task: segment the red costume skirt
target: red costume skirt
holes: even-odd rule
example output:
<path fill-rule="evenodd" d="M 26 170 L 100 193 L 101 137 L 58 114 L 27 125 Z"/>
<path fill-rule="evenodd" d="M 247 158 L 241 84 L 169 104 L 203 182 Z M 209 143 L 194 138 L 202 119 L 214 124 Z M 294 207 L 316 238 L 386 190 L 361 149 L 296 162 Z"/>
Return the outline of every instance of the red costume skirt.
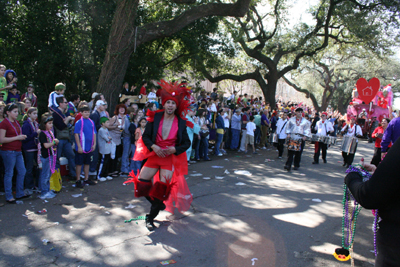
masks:
<path fill-rule="evenodd" d="M 193 198 L 188 187 L 186 180 L 184 176 L 188 174 L 188 169 L 186 152 L 179 155 L 173 154 L 165 158 L 161 158 L 156 155 L 154 151 L 150 152 L 144 144 L 141 137 L 137 143 L 136 151 L 134 156 L 134 160 L 141 161 L 147 158 L 148 159 L 144 166 L 151 168 L 165 169 L 173 171 L 173 174 L 170 182 L 173 184 L 169 198 L 164 202 L 166 206 L 166 210 L 170 212 L 170 213 L 174 213 L 174 209 L 177 208 L 180 213 L 184 212 L 189 210 Z M 160 180 L 159 176 L 159 172 L 153 177 L 153 183 Z"/>

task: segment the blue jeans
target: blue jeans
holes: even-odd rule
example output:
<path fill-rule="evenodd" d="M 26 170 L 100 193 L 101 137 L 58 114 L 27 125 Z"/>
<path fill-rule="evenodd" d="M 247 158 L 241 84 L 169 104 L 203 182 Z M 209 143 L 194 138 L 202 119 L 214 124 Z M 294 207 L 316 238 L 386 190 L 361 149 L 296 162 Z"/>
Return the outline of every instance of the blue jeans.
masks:
<path fill-rule="evenodd" d="M 254 141 L 255 144 L 258 144 L 260 142 L 261 134 L 261 128 L 258 126 L 256 126 Z"/>
<path fill-rule="evenodd" d="M 76 177 L 75 162 L 75 155 L 72 148 L 72 144 L 68 140 L 62 139 L 64 140 L 59 140 L 59 144 L 57 146 L 57 154 L 56 169 L 60 169 L 60 162 L 59 160 L 63 153 L 68 160 L 69 171 L 69 175 L 72 177 Z"/>
<path fill-rule="evenodd" d="M 130 164 L 129 160 L 129 156 L 131 148 L 131 140 L 130 136 L 124 136 L 122 140 L 123 150 L 121 162 L 121 172 L 125 173 L 129 173 L 129 168 Z"/>
<path fill-rule="evenodd" d="M 92 172 L 96 172 L 98 164 L 99 159 L 99 155 L 98 140 L 98 136 L 96 133 L 96 146 L 94 151 L 93 152 L 93 159 L 90 164 L 90 168 L 89 171 Z M 74 172 L 75 174 L 75 169 Z"/>
<path fill-rule="evenodd" d="M 29 151 L 24 151 L 24 161 L 26 165 L 26 172 L 24 184 L 25 184 L 25 188 L 30 189 L 35 188 L 33 187 L 38 186 L 39 182 L 40 173 L 39 168 L 36 167 L 37 163 L 37 151 L 27 152 Z M 34 176 L 34 170 L 35 172 L 36 176 L 35 178 Z"/>
<path fill-rule="evenodd" d="M 200 158 L 203 158 L 205 160 L 209 159 L 208 154 L 208 138 L 206 137 L 202 137 L 200 142 L 201 144 L 200 143 L 199 154 Z"/>
<path fill-rule="evenodd" d="M 219 148 L 222 142 L 223 138 L 223 134 L 218 134 L 217 132 L 217 139 L 215 147 L 215 155 L 219 155 L 220 153 L 220 152 Z"/>
<path fill-rule="evenodd" d="M 40 177 L 41 192 L 41 196 L 43 196 L 50 191 L 50 179 L 51 175 L 50 162 L 50 156 L 46 158 L 44 158 L 41 156 L 42 165 L 42 169 Z"/>
<path fill-rule="evenodd" d="M 232 137 L 231 142 L 230 146 L 231 144 L 231 149 L 238 149 L 239 145 L 240 135 L 240 130 L 235 129 L 231 129 Z"/>
<path fill-rule="evenodd" d="M 133 160 L 133 158 L 135 154 L 136 148 L 135 144 L 131 144 L 131 156 L 129 157 L 130 161 L 130 171 L 135 171 L 133 172 L 137 175 L 138 170 L 140 171 L 141 166 L 142 162 L 143 161 L 137 161 Z"/>
<path fill-rule="evenodd" d="M 200 150 L 200 144 L 201 140 L 198 139 L 198 137 L 197 135 L 194 139 L 195 154 L 195 158 L 197 161 L 200 157 L 199 148 Z"/>
<path fill-rule="evenodd" d="M 6 199 L 7 200 L 13 199 L 12 188 L 12 179 L 15 166 L 17 170 L 16 187 L 16 198 L 20 198 L 20 197 L 24 196 L 24 179 L 26 172 L 23 156 L 21 151 L 1 151 L 2 156 L 5 168 L 4 183 Z"/>

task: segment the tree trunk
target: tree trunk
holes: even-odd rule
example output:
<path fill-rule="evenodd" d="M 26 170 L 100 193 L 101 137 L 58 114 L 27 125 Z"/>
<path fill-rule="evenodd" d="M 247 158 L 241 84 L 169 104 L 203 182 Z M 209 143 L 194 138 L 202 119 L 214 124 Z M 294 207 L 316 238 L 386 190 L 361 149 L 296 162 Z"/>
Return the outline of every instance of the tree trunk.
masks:
<path fill-rule="evenodd" d="M 199 19 L 210 16 L 234 16 L 241 17 L 245 15 L 249 8 L 251 0 L 238 0 L 234 3 L 227 4 L 221 3 L 213 3 L 197 6 L 187 10 L 170 20 L 151 23 L 135 28 L 134 26 L 139 0 L 119 0 L 115 11 L 110 33 L 105 57 L 97 86 L 97 92 L 103 93 L 111 108 L 117 103 L 118 97 L 126 72 L 130 57 L 134 50 L 135 45 L 139 46 L 144 43 L 150 42 L 160 38 L 171 36 L 193 22 Z"/>
<path fill-rule="evenodd" d="M 101 72 L 97 86 L 97 92 L 102 93 L 109 105 L 111 111 L 117 102 L 118 104 L 118 98 L 126 72 L 130 57 L 134 49 L 134 45 L 135 33 L 134 23 L 139 0 L 122 0 L 118 2 L 111 28 L 107 49 Z"/>
<path fill-rule="evenodd" d="M 278 80 L 278 79 L 280 79 L 275 76 L 270 75 L 266 83 L 264 79 L 257 80 L 257 81 L 261 88 L 262 89 L 266 104 L 267 103 L 269 103 L 272 108 L 275 108 L 276 104 L 276 100 L 275 98 Z"/>

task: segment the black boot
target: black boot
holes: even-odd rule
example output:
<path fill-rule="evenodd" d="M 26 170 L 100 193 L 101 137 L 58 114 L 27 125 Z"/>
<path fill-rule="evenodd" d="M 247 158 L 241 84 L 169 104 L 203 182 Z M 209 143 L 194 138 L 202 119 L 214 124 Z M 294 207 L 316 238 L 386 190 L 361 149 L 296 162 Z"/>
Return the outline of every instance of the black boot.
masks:
<path fill-rule="evenodd" d="M 146 214 L 146 220 L 145 218 L 146 227 L 149 231 L 153 231 L 156 227 L 154 224 L 154 220 L 153 222 L 154 219 L 150 217 L 150 214 Z"/>
<path fill-rule="evenodd" d="M 152 203 L 150 211 L 150 213 L 146 215 L 146 226 L 149 231 L 152 231 L 157 228 L 156 227 L 154 224 L 154 218 L 158 215 L 160 210 L 164 210 L 166 207 L 164 203 L 160 200 L 156 198 L 152 199 L 151 198 L 147 198 L 147 200 L 151 203 Z"/>

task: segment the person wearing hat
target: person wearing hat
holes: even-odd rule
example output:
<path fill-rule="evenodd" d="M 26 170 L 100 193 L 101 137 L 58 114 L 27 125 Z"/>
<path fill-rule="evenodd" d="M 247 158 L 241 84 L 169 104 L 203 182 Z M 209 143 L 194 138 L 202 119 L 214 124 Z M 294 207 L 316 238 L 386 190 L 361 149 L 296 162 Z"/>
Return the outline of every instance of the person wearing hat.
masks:
<path fill-rule="evenodd" d="M 321 120 L 320 120 L 316 123 L 316 127 L 317 135 L 324 136 L 328 136 L 332 131 L 333 133 L 334 129 L 332 123 L 328 120 L 327 119 L 327 112 L 322 112 L 321 116 Z M 327 162 L 326 158 L 327 154 L 327 144 L 322 142 L 316 142 L 315 147 L 314 160 L 311 164 L 319 164 L 319 159 L 321 148 L 322 150 L 322 158 L 325 164 Z"/>
<path fill-rule="evenodd" d="M 186 151 L 192 145 L 186 130 L 187 126 L 193 127 L 193 123 L 186 121 L 185 115 L 187 111 L 189 104 L 187 100 L 190 96 L 190 91 L 177 82 L 173 82 L 169 83 L 162 80 L 159 84 L 162 89 L 161 94 L 162 104 L 165 109 L 155 112 L 148 112 L 148 122 L 141 138 L 137 142 L 137 148 L 134 157 L 135 161 L 147 160 L 137 176 L 132 171 L 129 175 L 133 178 L 127 181 L 135 183 L 135 197 L 139 197 L 144 196 L 151 204 L 150 212 L 146 216 L 146 226 L 149 231 L 155 230 L 154 219 L 158 214 L 160 210 L 166 210 L 173 213 L 176 207 L 181 212 L 187 211 L 190 207 L 193 198 L 187 185 L 184 175 L 187 174 L 187 160 Z"/>
<path fill-rule="evenodd" d="M 350 123 L 343 127 L 341 131 L 341 132 L 344 137 L 345 135 L 355 137 L 359 137 L 363 135 L 361 127 L 355 123 L 356 119 L 353 115 L 350 119 Z M 354 153 L 347 153 L 342 151 L 343 162 L 343 166 L 349 167 L 352 163 L 356 152 L 358 143 L 358 138 L 356 141 L 356 145 Z"/>
<path fill-rule="evenodd" d="M 95 92 L 93 92 L 91 98 L 91 100 L 88 104 L 88 105 L 91 111 L 92 109 L 93 111 L 93 106 L 97 105 L 96 104 L 94 100 L 97 95 L 99 95 L 99 93 Z"/>
<path fill-rule="evenodd" d="M 49 96 L 48 103 L 48 107 L 53 109 L 58 107 L 58 103 L 56 102 L 56 98 L 64 96 L 64 93 L 66 88 L 65 84 L 61 83 L 57 83 L 55 86 L 55 91 L 51 92 Z"/>
<path fill-rule="evenodd" d="M 23 94 L 22 93 L 21 100 L 24 101 L 26 97 L 27 98 L 30 99 L 32 108 L 33 107 L 37 107 L 37 97 L 34 93 L 34 88 L 33 84 L 29 84 L 27 88 L 27 92 Z"/>
<path fill-rule="evenodd" d="M 97 100 L 95 104 L 95 110 L 91 113 L 89 117 L 93 122 L 95 125 L 96 131 L 98 132 L 101 126 L 100 119 L 102 117 L 101 114 L 105 112 L 106 108 L 107 105 L 105 101 L 101 100 Z M 97 145 L 95 149 L 93 152 L 93 159 L 90 165 L 89 174 L 90 175 L 96 175 L 97 173 L 97 165 L 99 157 L 99 150 Z M 98 138 L 97 134 L 95 138 Z M 96 140 L 97 144 L 98 140 Z"/>
<path fill-rule="evenodd" d="M 304 148 L 306 138 L 311 136 L 310 129 L 310 124 L 306 119 L 302 117 L 303 111 L 302 107 L 298 107 L 295 111 L 295 116 L 291 118 L 288 122 L 286 129 L 287 138 L 295 140 L 300 140 L 301 143 L 299 151 L 289 150 L 288 148 L 288 158 L 286 163 L 284 167 L 288 172 L 289 170 L 290 172 L 294 157 L 294 170 L 296 170 L 300 167 L 301 155 Z"/>

